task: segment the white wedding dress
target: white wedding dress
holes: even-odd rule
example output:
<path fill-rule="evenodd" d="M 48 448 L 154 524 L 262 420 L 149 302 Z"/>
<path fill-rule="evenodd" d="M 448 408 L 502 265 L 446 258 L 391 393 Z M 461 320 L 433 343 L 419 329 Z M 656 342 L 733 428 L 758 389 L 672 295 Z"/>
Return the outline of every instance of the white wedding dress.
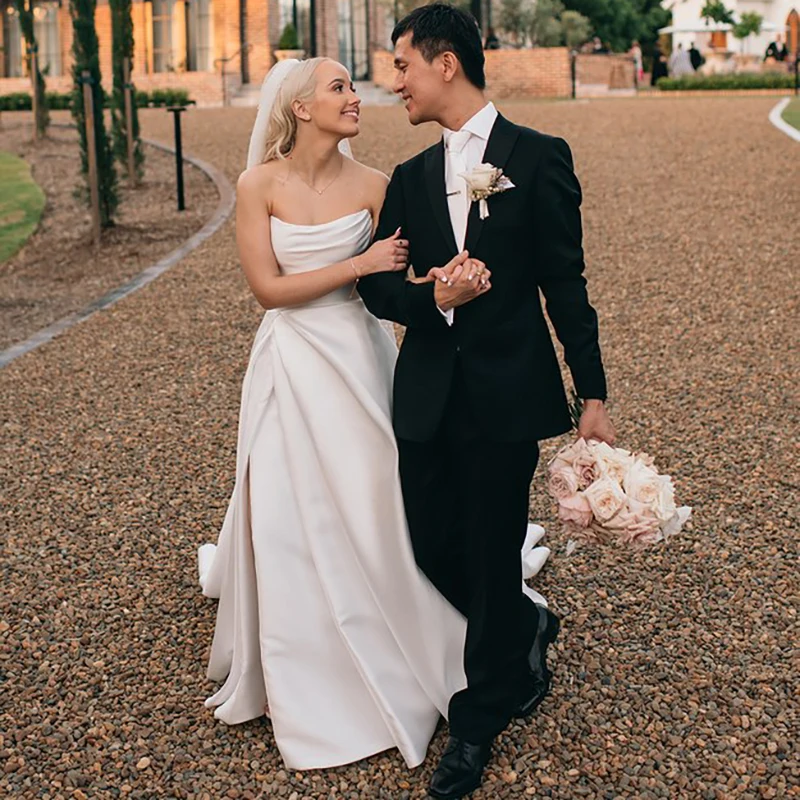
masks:
<path fill-rule="evenodd" d="M 235 485 L 217 545 L 203 545 L 198 556 L 203 594 L 220 599 L 207 677 L 225 683 L 206 703 L 220 720 L 234 725 L 263 715 L 267 701 L 275 738 L 285 764 L 295 770 L 343 765 L 396 746 L 410 768 L 421 763 L 440 714 L 446 715 L 449 698 L 467 684 L 462 666 L 466 623 L 421 574 L 414 560 L 404 516 L 390 406 L 396 347 L 393 337 L 369 312 L 348 286 L 303 306 L 267 311 L 256 335 L 243 385 Z M 272 246 L 283 273 L 314 270 L 366 250 L 372 234 L 372 214 L 367 209 L 320 225 L 294 225 L 271 217 Z M 529 559 L 543 562 L 549 550 L 531 547 L 540 534 L 533 528 L 527 548 Z"/>

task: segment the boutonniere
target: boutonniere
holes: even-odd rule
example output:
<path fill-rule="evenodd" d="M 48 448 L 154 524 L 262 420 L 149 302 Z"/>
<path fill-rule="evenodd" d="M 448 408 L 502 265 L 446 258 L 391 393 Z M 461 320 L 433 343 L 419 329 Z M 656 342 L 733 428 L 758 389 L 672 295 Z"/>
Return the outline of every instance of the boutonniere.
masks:
<path fill-rule="evenodd" d="M 474 168 L 469 172 L 460 174 L 467 184 L 469 196 L 471 202 L 479 201 L 479 213 L 482 220 L 489 216 L 487 199 L 491 196 L 516 187 L 509 178 L 503 175 L 503 170 L 488 163 L 482 163 Z"/>

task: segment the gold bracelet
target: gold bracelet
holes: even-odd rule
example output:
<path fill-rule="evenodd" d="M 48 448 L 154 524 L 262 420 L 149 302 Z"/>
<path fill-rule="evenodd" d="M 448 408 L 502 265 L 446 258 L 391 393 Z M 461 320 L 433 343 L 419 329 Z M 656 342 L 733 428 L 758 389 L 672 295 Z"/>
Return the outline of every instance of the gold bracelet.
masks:
<path fill-rule="evenodd" d="M 351 257 L 349 260 L 350 265 L 355 275 L 355 280 L 350 295 L 351 299 L 355 294 L 357 289 L 357 285 L 360 279 L 360 275 L 355 265 L 353 258 Z"/>

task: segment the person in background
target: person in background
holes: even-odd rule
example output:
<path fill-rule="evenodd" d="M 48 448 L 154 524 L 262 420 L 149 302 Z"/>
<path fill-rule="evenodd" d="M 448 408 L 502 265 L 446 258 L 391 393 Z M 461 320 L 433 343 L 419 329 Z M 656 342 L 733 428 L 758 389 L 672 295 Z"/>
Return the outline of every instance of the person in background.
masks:
<path fill-rule="evenodd" d="M 500 49 L 500 41 L 495 32 L 493 27 L 489 26 L 487 30 L 487 34 L 484 45 L 484 50 L 495 50 Z"/>
<path fill-rule="evenodd" d="M 772 57 L 775 61 L 782 62 L 788 58 L 788 51 L 785 44 L 782 44 L 782 38 L 780 34 L 778 34 L 775 41 L 771 42 L 768 46 L 765 54 L 764 61 Z"/>
<path fill-rule="evenodd" d="M 605 54 L 609 52 L 608 46 L 597 36 L 595 36 L 592 41 L 592 53 L 597 54 Z"/>
<path fill-rule="evenodd" d="M 667 60 L 658 44 L 654 46 L 653 63 L 651 78 L 651 84 L 653 87 L 657 86 L 658 80 L 663 77 L 668 77 Z"/>
<path fill-rule="evenodd" d="M 670 77 L 681 77 L 694 74 L 695 70 L 690 59 L 689 53 L 683 49 L 683 45 L 679 44 L 677 50 L 674 50 L 669 60 L 669 71 Z"/>
<path fill-rule="evenodd" d="M 705 59 L 696 47 L 694 42 L 692 42 L 689 51 L 689 56 L 692 67 L 696 72 L 705 63 Z"/>
<path fill-rule="evenodd" d="M 642 50 L 638 41 L 634 39 L 629 54 L 633 60 L 638 83 L 642 82 L 644 73 L 643 66 Z"/>

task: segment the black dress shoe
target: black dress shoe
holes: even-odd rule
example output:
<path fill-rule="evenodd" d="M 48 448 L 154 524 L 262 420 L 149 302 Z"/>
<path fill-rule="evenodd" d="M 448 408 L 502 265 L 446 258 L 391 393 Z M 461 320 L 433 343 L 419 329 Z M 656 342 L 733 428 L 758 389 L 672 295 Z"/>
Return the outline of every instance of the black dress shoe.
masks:
<path fill-rule="evenodd" d="M 536 608 L 539 616 L 537 630 L 533 645 L 529 653 L 528 659 L 530 672 L 525 697 L 518 707 L 516 717 L 529 717 L 541 703 L 549 692 L 552 674 L 547 666 L 546 659 L 547 646 L 556 640 L 560 626 L 558 618 L 544 606 L 536 604 Z"/>
<path fill-rule="evenodd" d="M 478 744 L 471 743 L 459 738 L 451 736 L 446 749 L 432 777 L 429 788 L 430 796 L 439 800 L 459 800 L 479 787 L 484 769 L 490 757 L 492 740 Z"/>

